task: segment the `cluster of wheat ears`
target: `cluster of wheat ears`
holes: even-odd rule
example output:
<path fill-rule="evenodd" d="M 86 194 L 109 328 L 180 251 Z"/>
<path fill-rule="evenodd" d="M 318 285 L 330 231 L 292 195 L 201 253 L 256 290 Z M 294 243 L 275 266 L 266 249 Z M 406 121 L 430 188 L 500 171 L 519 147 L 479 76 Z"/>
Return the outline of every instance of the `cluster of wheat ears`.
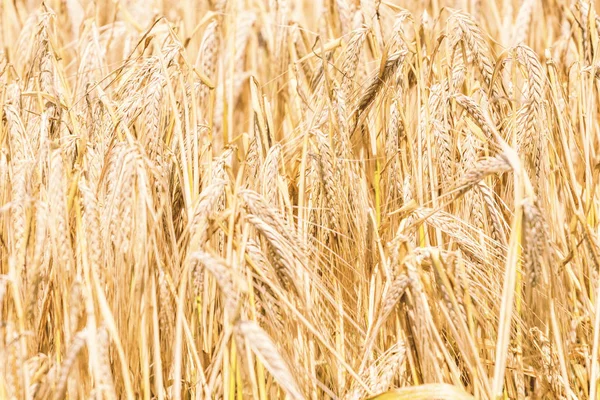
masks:
<path fill-rule="evenodd" d="M 600 21 L 595 0 L 406 0 L 299 0 L 127 1 L 1 1 L 0 6 L 0 398 L 5 399 L 390 399 L 598 399 L 600 372 L 599 198 L 600 149 Z"/>

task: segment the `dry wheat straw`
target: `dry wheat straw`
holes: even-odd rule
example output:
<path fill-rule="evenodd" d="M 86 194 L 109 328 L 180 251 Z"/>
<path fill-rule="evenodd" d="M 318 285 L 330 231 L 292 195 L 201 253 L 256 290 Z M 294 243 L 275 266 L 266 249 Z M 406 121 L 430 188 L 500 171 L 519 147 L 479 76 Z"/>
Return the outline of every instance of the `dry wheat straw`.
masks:
<path fill-rule="evenodd" d="M 279 398 L 565 398 L 598 400 L 600 333 L 598 218 L 598 36 L 600 21 L 594 2 L 584 0 L 548 3 L 532 0 L 403 2 L 368 0 L 236 2 L 221 0 L 199 3 L 137 0 L 130 2 L 44 2 L 1 2 L 0 16 L 0 398 L 92 398 L 96 399 Z"/>
<path fill-rule="evenodd" d="M 297 384 L 289 368 L 277 349 L 270 337 L 259 327 L 253 321 L 239 321 L 236 325 L 236 331 L 245 339 L 246 343 L 291 398 L 296 400 L 305 398 Z"/>

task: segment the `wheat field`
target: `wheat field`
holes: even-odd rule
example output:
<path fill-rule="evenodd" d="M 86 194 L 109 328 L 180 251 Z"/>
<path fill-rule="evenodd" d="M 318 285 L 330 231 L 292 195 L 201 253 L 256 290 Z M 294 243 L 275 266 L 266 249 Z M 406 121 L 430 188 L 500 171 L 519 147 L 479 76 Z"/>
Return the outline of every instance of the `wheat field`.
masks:
<path fill-rule="evenodd" d="M 194 1 L 142 0 L 0 1 L 0 399 L 382 399 L 599 399 L 600 367 L 600 16 L 600 2 L 585 0 L 228 0 Z"/>

